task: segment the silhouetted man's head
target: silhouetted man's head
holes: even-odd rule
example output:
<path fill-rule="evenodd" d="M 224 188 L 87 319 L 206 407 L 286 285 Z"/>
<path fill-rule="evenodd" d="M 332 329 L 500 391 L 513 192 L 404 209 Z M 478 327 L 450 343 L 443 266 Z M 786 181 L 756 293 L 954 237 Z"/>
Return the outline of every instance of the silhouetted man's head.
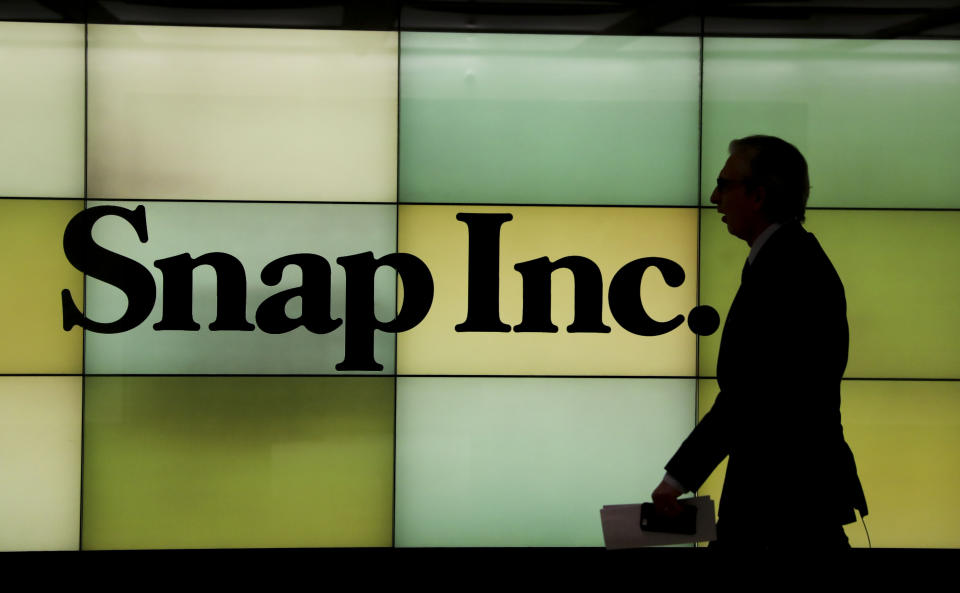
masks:
<path fill-rule="evenodd" d="M 732 141 L 728 147 L 731 154 L 741 153 L 746 159 L 750 170 L 749 175 L 748 186 L 765 188 L 766 194 L 764 213 L 770 221 L 782 223 L 796 220 L 802 222 L 810 189 L 807 164 L 805 158 L 795 146 L 777 137 L 760 135 L 754 135 Z"/>
<path fill-rule="evenodd" d="M 718 211 L 723 214 L 730 233 L 750 243 L 771 223 L 778 222 L 803 221 L 806 203 L 809 195 L 809 181 L 806 161 L 796 147 L 776 137 L 756 135 L 731 141 L 729 146 L 730 156 L 720 174 L 710 201 L 718 205 Z"/>

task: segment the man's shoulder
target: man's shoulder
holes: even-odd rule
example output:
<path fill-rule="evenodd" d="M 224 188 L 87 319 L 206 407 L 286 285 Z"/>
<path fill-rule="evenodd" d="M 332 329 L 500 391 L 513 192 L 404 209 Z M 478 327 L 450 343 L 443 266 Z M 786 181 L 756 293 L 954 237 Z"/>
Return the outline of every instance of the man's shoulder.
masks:
<path fill-rule="evenodd" d="M 797 222 L 782 226 L 772 235 L 755 260 L 756 282 L 772 287 L 781 287 L 784 291 L 804 293 L 843 293 L 843 286 L 837 271 L 816 237 Z"/>
<path fill-rule="evenodd" d="M 787 266 L 801 264 L 809 266 L 833 269 L 833 265 L 816 237 L 805 229 L 800 223 L 789 223 L 782 226 L 772 235 L 757 257 L 758 267 L 781 269 Z"/>

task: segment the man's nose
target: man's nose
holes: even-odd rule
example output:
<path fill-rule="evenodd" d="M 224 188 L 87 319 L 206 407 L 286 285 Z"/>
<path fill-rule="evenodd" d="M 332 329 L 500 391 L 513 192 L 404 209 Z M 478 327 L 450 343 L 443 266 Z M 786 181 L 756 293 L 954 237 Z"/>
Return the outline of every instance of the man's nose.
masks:
<path fill-rule="evenodd" d="M 719 205 L 719 203 L 718 190 L 715 188 L 712 193 L 710 199 L 711 203 Z"/>

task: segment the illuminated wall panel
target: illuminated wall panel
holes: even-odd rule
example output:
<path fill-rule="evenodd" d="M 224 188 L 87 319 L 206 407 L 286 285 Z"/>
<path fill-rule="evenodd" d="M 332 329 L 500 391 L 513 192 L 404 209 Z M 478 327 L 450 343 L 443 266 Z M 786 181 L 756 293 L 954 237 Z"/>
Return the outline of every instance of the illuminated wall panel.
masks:
<path fill-rule="evenodd" d="M 536 35 L 412 33 L 401 34 L 400 199 L 407 202 L 476 203 L 621 204 L 679 205 L 695 203 L 697 173 L 699 46 L 696 38 Z"/>
<path fill-rule="evenodd" d="M 285 268 L 281 284 L 270 286 L 261 281 L 261 270 L 272 260 L 295 253 L 316 254 L 326 258 L 331 270 L 330 311 L 333 319 L 345 317 L 345 270 L 335 262 L 337 257 L 370 251 L 378 257 L 395 251 L 396 207 L 387 205 L 291 204 L 230 204 L 162 202 L 145 204 L 149 241 L 141 244 L 131 224 L 115 215 L 97 221 L 92 235 L 99 244 L 138 262 L 152 272 L 157 286 L 157 302 L 150 317 L 136 328 L 120 334 L 87 333 L 85 351 L 87 373 L 219 374 L 278 373 L 304 374 L 333 373 L 344 355 L 344 325 L 326 334 L 312 333 L 302 326 L 287 333 L 272 334 L 261 331 L 210 331 L 207 326 L 216 319 L 217 293 L 215 272 L 207 265 L 194 271 L 194 318 L 201 327 L 199 331 L 153 330 L 153 324 L 162 318 L 163 292 L 162 276 L 153 261 L 188 252 L 194 258 L 209 252 L 225 252 L 239 259 L 245 268 L 247 287 L 247 321 L 255 325 L 257 307 L 268 297 L 303 284 L 302 273 L 296 265 Z M 87 277 L 88 318 L 107 323 L 119 319 L 128 304 L 120 289 Z M 394 319 L 396 306 L 395 275 L 389 267 L 375 275 L 374 310 L 380 320 Z M 394 335 L 377 331 L 373 341 L 376 359 L 389 374 L 394 364 Z M 303 311 L 301 297 L 294 297 L 286 306 L 287 317 L 299 319 Z M 311 297 L 309 306 L 323 308 L 323 303 Z M 122 206 L 132 210 L 135 204 L 123 202 Z M 105 204 L 91 201 L 90 206 Z"/>
<path fill-rule="evenodd" d="M 850 335 L 850 353 L 845 377 L 957 378 L 960 347 L 960 320 L 957 315 L 957 304 L 960 300 L 960 281 L 953 271 L 960 260 L 960 212 L 858 211 L 808 211 L 806 228 L 816 236 L 837 269 L 845 288 Z M 748 253 L 747 244 L 729 234 L 715 211 L 704 211 L 701 233 L 701 302 L 715 306 L 724 320 L 739 283 L 741 269 Z M 720 336 L 718 332 L 700 341 L 701 374 L 714 375 Z"/>
<path fill-rule="evenodd" d="M 4 288 L 0 293 L 0 322 L 3 328 L 3 337 L 0 341 L 0 373 L 16 374 L 63 373 L 80 373 L 82 366 L 82 336 L 79 328 L 65 333 L 62 324 L 60 291 L 68 288 L 77 298 L 77 305 L 82 307 L 82 275 L 68 263 L 63 253 L 62 238 L 64 228 L 71 217 L 83 208 L 83 200 L 34 200 L 2 199 L 0 204 L 0 276 Z"/>
<path fill-rule="evenodd" d="M 375 32 L 120 26 L 89 25 L 89 194 L 94 197 L 352 201 L 396 201 L 397 32 Z"/>
<path fill-rule="evenodd" d="M 83 534 L 83 549 L 231 547 L 387 546 L 391 543 L 394 399 L 392 378 L 155 378 L 86 378 Z"/>
<path fill-rule="evenodd" d="M 843 381 L 841 411 L 845 437 L 854 454 L 869 510 L 866 520 L 873 547 L 960 547 L 956 527 L 960 522 L 960 512 L 950 504 L 903 504 L 910 500 L 922 500 L 929 496 L 930 484 L 946 493 L 955 492 L 960 486 L 960 477 L 955 470 L 960 464 L 960 386 L 955 382 L 921 381 Z M 726 467 L 725 459 L 697 492 L 719 501 Z M 700 419 L 710 409 L 719 390 L 715 380 L 700 381 L 699 408 Z M 844 526 L 852 547 L 868 547 L 868 542 L 860 521 Z"/>
<path fill-rule="evenodd" d="M 694 380 L 669 379 L 402 378 L 398 378 L 397 427 L 396 544 L 402 546 L 602 546 L 599 510 L 604 504 L 631 503 L 656 487 L 662 477 L 664 463 L 693 426 Z"/>
<path fill-rule="evenodd" d="M 701 219 L 699 244 L 700 256 L 699 268 L 700 290 L 700 303 L 714 307 L 720 314 L 720 329 L 711 336 L 701 337 L 699 343 L 699 375 L 716 376 L 716 364 L 723 327 L 731 304 L 739 286 L 742 267 L 749 253 L 749 248 L 745 242 L 729 233 L 719 214 L 714 210 L 701 210 L 700 215 Z"/>
<path fill-rule="evenodd" d="M 78 24 L 0 22 L 0 80 L 4 81 L 0 104 L 0 196 L 79 197 L 83 196 L 84 126 L 84 25 Z"/>
<path fill-rule="evenodd" d="M 844 381 L 842 413 L 845 435 L 855 455 L 870 512 L 866 521 L 874 547 L 960 547 L 960 511 L 955 503 L 960 479 L 960 382 L 860 381 Z M 866 546 L 867 542 L 862 526 L 857 524 L 845 527 L 853 546 Z M 923 501 L 931 498 L 930 504 L 912 504 L 908 501 Z M 943 496 L 931 497 L 931 487 Z"/>
<path fill-rule="evenodd" d="M 400 251 L 413 253 L 425 261 L 432 272 L 436 291 L 433 307 L 427 318 L 413 329 L 398 336 L 398 371 L 403 374 L 469 374 L 664 375 L 693 376 L 695 364 L 695 336 L 685 322 L 669 333 L 654 337 L 640 336 L 624 330 L 611 315 L 607 298 L 610 282 L 620 268 L 634 259 L 653 256 L 671 259 L 684 268 L 686 279 L 678 288 L 669 287 L 656 269 L 646 273 L 638 299 L 653 320 L 668 321 L 679 315 L 686 315 L 696 303 L 696 209 L 617 208 L 400 206 Z M 567 326 L 573 322 L 573 276 L 568 270 L 559 270 L 552 275 L 552 322 L 558 327 L 558 333 L 508 332 L 455 332 L 454 327 L 465 320 L 467 312 L 468 226 L 455 218 L 458 212 L 512 213 L 514 219 L 501 226 L 500 257 L 500 315 L 503 322 L 514 327 L 522 322 L 522 278 L 514 264 L 545 256 L 554 261 L 572 254 L 589 258 L 599 266 L 603 281 L 603 322 L 612 329 L 610 333 L 567 333 Z"/>
<path fill-rule="evenodd" d="M 960 260 L 960 118 L 960 41 L 703 38 L 695 38 L 89 25 L 34 23 L 0 23 L 0 222 L 0 324 L 0 550 L 77 549 L 83 498 L 82 547 L 90 549 L 229 547 L 414 546 L 601 546 L 600 506 L 641 500 L 661 481 L 664 464 L 715 400 L 719 331 L 699 343 L 685 322 L 663 336 L 643 337 L 625 330 L 612 313 L 607 294 L 616 271 L 639 257 L 668 258 L 684 269 L 684 282 L 673 288 L 650 269 L 631 304 L 660 322 L 687 315 L 698 302 L 727 314 L 749 247 L 729 234 L 708 200 L 731 139 L 755 133 L 777 134 L 796 144 L 811 163 L 812 207 L 807 222 L 838 269 L 846 289 L 851 338 L 847 378 L 843 386 L 843 422 L 866 492 L 874 546 L 960 547 L 950 494 L 960 486 L 960 385 L 960 330 L 956 262 Z M 255 375 L 334 375 L 345 354 L 346 328 L 268 334 L 255 315 L 264 299 L 306 284 L 299 267 L 288 267 L 275 287 L 260 275 L 267 263 L 290 254 L 321 255 L 330 265 L 329 315 L 346 321 L 346 274 L 336 258 L 367 252 L 380 257 L 398 251 L 411 253 L 427 264 L 436 288 L 430 313 L 413 329 L 396 335 L 373 331 L 373 352 L 385 377 L 272 377 Z M 123 291 L 72 268 L 63 253 L 62 234 L 86 195 L 90 206 L 145 207 L 149 239 L 141 243 L 130 223 L 114 215 L 96 223 L 94 241 L 149 270 L 157 289 L 152 313 L 133 330 L 115 334 L 63 330 L 60 293 L 64 288 L 91 320 L 114 322 L 129 306 Z M 155 330 L 168 298 L 157 260 L 214 252 L 235 256 L 244 267 L 247 331 L 210 331 L 217 314 L 217 276 L 205 265 L 193 273 L 193 316 L 201 329 Z M 511 331 L 523 321 L 524 289 L 517 263 L 571 256 L 595 261 L 603 280 L 593 293 L 609 333 L 574 333 L 574 282 L 569 269 L 552 274 L 551 318 L 557 333 Z M 457 332 L 468 313 L 469 230 L 460 213 L 510 213 L 500 228 L 496 306 L 509 332 Z M 389 267 L 376 274 L 372 298 L 377 320 L 392 320 L 406 290 Z M 292 319 L 327 307 L 326 292 L 290 298 L 283 311 Z M 699 490 L 719 500 L 725 460 Z M 903 504 L 930 498 L 931 486 L 946 493 L 943 504 Z M 854 547 L 867 545 L 860 524 L 846 529 Z"/>
<path fill-rule="evenodd" d="M 722 491 L 722 487 L 728 461 L 725 457 L 696 493 L 701 496 L 710 496 L 716 503 L 715 509 L 719 515 L 719 503 Z M 699 380 L 697 398 L 698 403 L 697 412 L 698 423 L 711 408 L 719 392 L 719 387 L 716 380 Z"/>
<path fill-rule="evenodd" d="M 0 377 L 0 484 L 0 551 L 17 550 L 74 550 L 78 548 L 80 509 L 81 405 L 81 379 L 77 377 Z"/>
<path fill-rule="evenodd" d="M 960 41 L 797 39 L 726 39 L 708 38 L 704 40 L 703 121 L 703 202 L 707 204 L 716 175 L 723 165 L 729 140 L 757 133 L 779 136 L 796 145 L 809 161 L 813 191 L 810 205 L 870 207 L 960 207 L 960 168 L 956 167 L 956 156 L 960 151 L 960 118 L 955 117 L 960 99 Z"/>

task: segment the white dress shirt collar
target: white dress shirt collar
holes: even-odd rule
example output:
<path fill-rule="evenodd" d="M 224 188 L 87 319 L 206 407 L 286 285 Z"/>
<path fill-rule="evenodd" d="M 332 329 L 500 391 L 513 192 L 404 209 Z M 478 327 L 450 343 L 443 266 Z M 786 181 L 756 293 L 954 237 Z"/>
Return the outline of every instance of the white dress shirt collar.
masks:
<path fill-rule="evenodd" d="M 776 222 L 770 224 L 753 242 L 748 258 L 748 262 L 752 265 L 760 250 L 774 232 L 781 227 L 781 224 Z"/>

